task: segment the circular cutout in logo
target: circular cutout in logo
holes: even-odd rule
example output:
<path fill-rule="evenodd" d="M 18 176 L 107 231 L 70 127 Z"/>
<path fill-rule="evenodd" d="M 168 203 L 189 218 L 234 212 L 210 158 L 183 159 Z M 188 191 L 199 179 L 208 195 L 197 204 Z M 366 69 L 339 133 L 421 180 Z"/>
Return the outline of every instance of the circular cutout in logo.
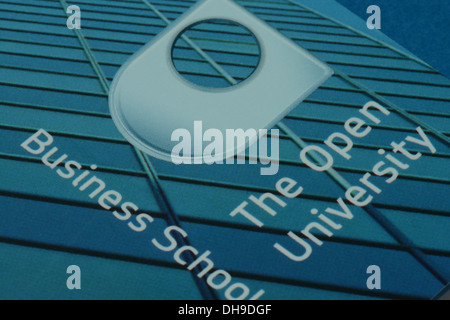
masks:
<path fill-rule="evenodd" d="M 239 84 L 252 76 L 258 67 L 261 57 L 261 51 L 259 43 L 257 39 L 253 33 L 245 27 L 238 23 L 230 20 L 220 19 L 211 19 L 195 23 L 183 30 L 177 37 L 172 46 L 172 62 L 175 68 L 182 77 L 195 85 L 208 88 L 225 88 Z"/>

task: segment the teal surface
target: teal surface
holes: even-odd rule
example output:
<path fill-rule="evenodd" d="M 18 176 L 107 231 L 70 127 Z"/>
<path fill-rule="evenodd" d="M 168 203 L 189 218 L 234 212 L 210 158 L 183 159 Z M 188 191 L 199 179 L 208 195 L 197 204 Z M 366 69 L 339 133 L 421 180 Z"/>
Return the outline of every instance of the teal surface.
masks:
<path fill-rule="evenodd" d="M 118 132 L 109 116 L 108 99 L 104 84 L 110 82 L 120 67 L 130 56 L 164 29 L 166 23 L 142 0 L 81 0 L 68 2 L 82 7 L 82 28 L 79 35 L 86 41 L 84 47 L 76 34 L 65 27 L 66 16 L 61 2 L 48 0 L 13 1 L 0 0 L 0 272 L 0 298 L 123 299 L 200 299 L 202 284 L 194 281 L 194 275 L 177 266 L 171 255 L 155 250 L 150 241 L 161 234 L 174 215 L 188 233 L 191 243 L 201 251 L 210 250 L 218 268 L 224 268 L 254 291 L 265 288 L 265 299 L 431 299 L 450 279 L 450 223 L 448 205 L 449 186 L 450 80 L 409 56 L 287 0 L 237 1 L 335 69 L 335 75 L 282 121 L 293 133 L 282 132 L 280 140 L 281 171 L 275 176 L 259 176 L 260 166 L 179 166 L 149 158 L 162 190 L 156 190 L 135 151 Z M 321 247 L 315 249 L 311 259 L 300 265 L 289 261 L 271 248 L 276 241 L 288 245 L 287 231 L 300 232 L 311 219 L 310 208 L 322 210 L 335 204 L 345 191 L 327 174 L 313 171 L 300 162 L 296 136 L 311 144 L 321 144 L 332 132 L 344 130 L 343 125 L 367 100 L 379 100 L 392 111 L 366 138 L 356 141 L 350 162 L 336 158 L 336 170 L 350 182 L 355 182 L 378 161 L 377 150 L 414 133 L 418 120 L 430 126 L 427 133 L 438 151 L 435 155 L 420 146 L 414 149 L 424 155 L 375 199 L 373 208 L 413 244 L 403 243 L 368 211 L 361 208 L 352 208 L 355 217 Z M 59 149 L 85 166 L 98 165 L 97 176 L 155 218 L 155 223 L 143 233 L 134 233 L 88 197 L 41 163 L 40 158 L 26 153 L 19 145 L 40 127 L 52 134 Z M 251 195 L 259 196 L 266 192 L 276 192 L 274 183 L 284 175 L 297 180 L 305 189 L 300 198 L 291 199 L 275 218 L 267 220 L 265 229 L 258 229 L 240 217 L 232 218 L 228 214 Z M 225 26 L 217 30 L 200 30 L 193 39 L 216 61 L 226 65 L 232 76 L 238 79 L 247 75 L 255 58 L 254 48 L 244 41 L 225 42 L 235 30 Z M 186 45 L 174 51 L 184 76 L 207 85 L 227 82 Z M 169 20 L 175 20 L 196 1 L 155 0 L 150 2 Z M 66 287 L 66 267 L 73 264 L 82 267 L 83 280 L 81 292 L 69 292 Z M 379 264 L 383 272 L 383 291 L 371 291 L 366 288 L 366 267 Z M 418 250 L 433 269 L 427 268 L 410 250 Z M 161 193 L 170 206 L 160 204 Z M 265 217 L 254 205 L 252 210 Z M 102 69 L 99 75 L 92 65 Z M 224 298 L 222 290 L 217 298 Z M 92 61 L 87 58 L 90 49 Z"/>

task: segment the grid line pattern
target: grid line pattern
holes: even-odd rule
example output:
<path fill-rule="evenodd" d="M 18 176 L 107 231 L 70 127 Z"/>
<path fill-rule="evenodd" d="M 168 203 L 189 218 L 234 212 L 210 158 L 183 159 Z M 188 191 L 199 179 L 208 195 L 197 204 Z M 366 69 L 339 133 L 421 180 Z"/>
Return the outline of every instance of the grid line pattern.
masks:
<path fill-rule="evenodd" d="M 112 149 L 119 145 L 123 150 L 117 152 L 131 158 L 130 149 L 124 140 L 110 126 L 106 131 L 89 129 L 97 127 L 103 129 L 111 124 L 100 124 L 108 120 L 108 113 L 104 103 L 106 95 L 100 91 L 91 92 L 93 86 L 87 82 L 104 73 L 99 84 L 105 87 L 124 60 L 124 56 L 129 56 L 141 45 L 148 41 L 143 39 L 156 35 L 165 25 L 158 22 L 158 14 L 151 14 L 151 10 L 144 10 L 146 0 L 142 2 L 134 1 L 109 1 L 107 8 L 96 6 L 96 2 L 104 5 L 104 1 L 85 2 L 90 16 L 82 18 L 91 23 L 82 29 L 87 46 L 92 49 L 92 58 L 99 67 L 89 70 L 86 66 L 86 58 L 79 54 L 79 48 L 70 34 L 63 35 L 62 28 L 49 29 L 48 35 L 66 39 L 68 45 L 46 43 L 45 47 L 51 46 L 54 51 L 51 59 L 63 59 L 67 62 L 74 63 L 73 71 L 68 73 L 63 69 L 52 70 L 44 69 L 43 66 L 50 68 L 46 63 L 30 70 L 19 66 L 23 61 L 8 61 L 10 65 L 0 68 L 7 70 L 44 72 L 58 76 L 67 75 L 73 77 L 79 77 L 81 82 L 86 82 L 87 90 L 82 87 L 74 89 L 63 86 L 50 86 L 38 89 L 64 94 L 78 93 L 88 97 L 102 98 L 101 108 L 87 107 L 98 103 L 92 102 L 85 104 L 81 101 L 75 105 L 60 106 L 56 103 L 35 103 L 35 101 L 16 101 L 7 99 L 2 95 L 0 104 L 2 108 L 10 110 L 11 114 L 23 109 L 23 113 L 38 110 L 44 114 L 51 112 L 55 114 L 70 112 L 71 117 L 75 115 L 87 122 L 85 133 L 76 128 L 69 130 L 63 126 L 48 131 L 58 137 L 65 138 L 72 143 L 74 138 L 80 141 L 76 143 L 85 146 L 91 142 L 94 150 L 94 145 L 108 144 L 107 149 Z M 313 47 L 309 50 L 320 57 L 321 53 L 325 55 L 334 54 L 340 58 L 341 56 L 366 57 L 364 53 L 344 52 L 351 49 L 336 50 L 338 46 L 364 49 L 368 47 L 378 50 L 371 58 L 386 61 L 405 61 L 405 67 L 399 68 L 391 64 L 371 66 L 364 62 L 326 61 L 334 67 L 338 66 L 344 70 L 321 88 L 319 94 L 309 99 L 282 122 L 293 128 L 291 133 L 281 137 L 281 150 L 295 150 L 295 140 L 303 134 L 294 131 L 302 124 L 312 125 L 323 123 L 332 128 L 332 125 L 340 126 L 342 122 L 329 123 L 329 120 L 320 119 L 324 115 L 310 114 L 311 118 L 305 117 L 302 112 L 308 106 L 335 106 L 350 114 L 358 105 L 349 105 L 346 95 L 352 95 L 356 103 L 370 98 L 374 92 L 366 90 L 365 86 L 358 83 L 363 80 L 378 80 L 375 76 L 361 75 L 358 68 L 362 68 L 394 72 L 398 71 L 421 74 L 417 79 L 391 79 L 394 83 L 405 84 L 417 84 L 423 87 L 433 87 L 432 96 L 416 92 L 398 96 L 398 98 L 422 97 L 447 104 L 449 81 L 427 67 L 416 66 L 412 71 L 409 57 L 402 57 L 395 52 L 391 52 L 382 46 L 360 39 L 354 35 L 347 34 L 338 26 L 305 10 L 295 10 L 286 1 L 258 2 L 240 1 L 244 5 L 275 26 L 280 26 L 279 30 L 284 33 L 297 33 L 298 20 L 303 21 L 303 27 L 322 27 L 329 31 L 317 33 L 313 30 L 304 30 L 302 34 L 309 34 L 312 39 L 301 40 Z M 238 224 L 208 215 L 193 214 L 178 201 L 173 201 L 174 190 L 185 190 L 187 194 L 192 194 L 194 186 L 209 199 L 222 192 L 237 194 L 236 199 L 246 199 L 241 195 L 250 191 L 263 193 L 272 190 L 272 186 L 266 182 L 250 178 L 251 172 L 241 171 L 242 177 L 235 179 L 228 178 L 215 167 L 204 174 L 200 174 L 198 169 L 191 172 L 171 168 L 166 164 L 155 161 L 153 173 L 149 177 L 159 177 L 161 190 L 165 190 L 167 199 L 173 203 L 174 211 L 178 213 L 183 224 L 216 226 L 220 229 L 238 229 L 252 235 L 262 232 L 244 224 Z M 417 185 L 435 183 L 438 189 L 448 186 L 448 175 L 442 177 L 441 162 L 448 158 L 448 119 L 445 109 L 437 105 L 431 108 L 431 112 L 420 107 L 408 108 L 406 116 L 410 122 L 410 114 L 416 115 L 421 123 L 442 123 L 443 130 L 430 128 L 444 143 L 438 156 L 424 153 L 427 158 L 427 163 L 437 163 L 436 172 L 419 168 L 408 175 L 400 176 L 406 181 L 417 181 Z M 287 278 L 243 270 L 236 267 L 233 273 L 246 278 L 272 281 L 274 283 L 293 283 L 307 288 L 328 290 L 347 293 L 356 293 L 374 297 L 396 298 L 408 296 L 423 298 L 420 293 L 392 292 L 378 294 L 368 292 L 350 285 L 325 284 L 317 280 L 301 278 Z M 427 220 L 426 216 L 448 218 L 448 212 L 444 205 L 422 204 L 418 202 L 408 205 L 404 203 L 394 204 L 391 200 L 386 202 L 376 203 L 376 207 L 385 212 L 379 213 L 392 219 L 393 212 L 414 213 L 421 219 Z M 408 246 L 394 241 L 385 235 L 385 240 L 380 240 L 382 232 L 378 227 L 372 234 L 362 236 L 349 234 L 332 240 L 337 245 L 349 245 L 388 248 L 396 252 L 408 250 Z M 128 15 L 134 19 L 140 17 L 147 19 L 154 17 L 149 27 L 147 23 L 126 23 L 131 29 L 140 25 L 145 27 L 136 31 L 125 31 L 134 37 L 125 37 L 119 42 L 107 35 L 108 30 L 119 31 L 119 29 L 103 27 L 101 23 L 106 22 L 114 24 L 114 18 L 122 16 L 122 20 L 126 20 Z M 110 163 L 99 165 L 100 172 L 132 176 L 146 181 L 149 176 L 139 165 L 139 161 L 133 164 L 114 163 L 112 159 Z M 161 13 L 173 20 L 195 2 L 187 1 L 151 1 Z M 0 25 L 0 35 L 1 41 L 0 54 L 11 55 L 26 59 L 49 59 L 49 53 L 44 51 L 40 54 L 27 51 L 17 53 L 3 45 L 5 38 L 10 37 L 7 26 Z M 26 133 L 32 132 L 37 126 L 14 123 L 15 119 L 12 123 L 2 122 L 0 129 L 5 134 L 19 134 L 26 138 Z M 399 116 L 392 124 L 376 127 L 376 130 L 384 130 L 390 134 L 412 132 L 414 127 L 408 122 L 403 122 Z M 432 260 L 437 260 L 433 255 L 449 257 L 448 247 L 437 248 L 431 243 L 413 244 Z M 339 195 L 338 189 L 333 189 L 330 183 L 330 189 L 335 190 L 328 195 L 317 189 L 304 197 L 307 201 L 332 202 L 334 195 Z M 283 154 L 282 166 L 286 166 L 286 173 L 298 169 L 307 176 L 305 167 L 291 154 Z M 38 159 L 34 159 L 2 150 L 0 157 L 2 159 L 36 163 Z M 364 172 L 365 168 L 345 165 L 336 167 L 339 173 L 347 177 L 357 173 Z M 194 76 L 210 76 L 205 68 L 198 66 L 203 62 L 189 57 L 189 63 L 196 63 L 194 70 L 185 73 Z M 269 235 L 283 235 L 289 227 L 288 221 L 282 226 L 271 226 L 263 232 Z M 365 143 L 355 146 L 363 154 L 365 150 L 383 147 L 383 138 L 371 143 Z M 39 1 L 26 8 L 40 9 L 57 9 L 53 1 Z M 21 89 L 36 89 L 35 85 L 7 81 L 1 85 Z M 91 207 L 93 206 L 73 199 L 61 201 L 48 196 L 48 201 L 53 202 L 57 201 L 76 206 L 80 205 Z M 157 202 L 148 208 L 155 216 L 164 217 L 164 211 Z M 377 98 L 389 99 L 395 96 L 385 88 L 376 92 Z M 27 44 L 36 48 L 36 41 L 7 39 L 7 43 Z M 313 134 L 304 136 L 306 143 L 321 141 L 323 137 Z M 10 196 L 21 197 L 22 189 L 19 193 L 9 190 L 7 186 L 1 193 Z M 107 19 L 98 17 L 91 19 L 91 7 L 93 15 L 99 16 L 106 15 L 104 10 L 115 17 Z M 326 38 L 342 32 L 339 41 Z M 58 17 L 57 11 L 49 10 L 48 17 Z M 123 10 L 120 14 L 113 10 L 109 11 L 109 6 Z M 154 27 L 160 30 L 153 33 L 145 31 Z M 375 228 L 369 217 L 365 223 Z M 10 19 L 11 23 L 24 21 L 20 19 Z M 8 4 L 14 5 L 15 3 L 1 1 L 1 5 Z M 21 10 L 9 8 L 10 12 L 20 12 Z M 441 229 L 445 231 L 446 220 L 438 220 L 445 222 Z M 88 156 L 85 164 L 92 162 Z M 76 70 L 85 70 L 82 75 Z M 425 76 L 430 77 L 430 81 L 425 81 Z M 58 48 L 69 50 L 58 52 Z M 218 51 L 211 48 L 208 53 Z M 351 73 L 347 77 L 347 66 Z M 208 205 L 204 211 L 211 210 Z M 209 235 L 203 231 L 198 234 Z M 294 217 L 289 220 L 298 222 Z M 271 11 L 276 10 L 276 17 Z M 331 46 L 330 51 L 324 46 Z M 77 68 L 83 64 L 84 69 Z M 43 44 L 47 40 L 42 38 Z M 153 188 L 150 193 L 155 194 Z M 27 194 L 27 198 L 34 198 Z M 396 224 L 403 224 L 396 220 Z M 300 208 L 305 206 L 299 203 Z M 331 33 L 329 29 L 336 30 Z M 71 53 L 65 57 L 66 52 Z M 99 156 L 91 154 L 94 158 Z M 291 38 L 297 39 L 291 34 Z M 95 24 L 100 23 L 100 27 Z M 318 44 L 322 45 L 314 48 Z"/>

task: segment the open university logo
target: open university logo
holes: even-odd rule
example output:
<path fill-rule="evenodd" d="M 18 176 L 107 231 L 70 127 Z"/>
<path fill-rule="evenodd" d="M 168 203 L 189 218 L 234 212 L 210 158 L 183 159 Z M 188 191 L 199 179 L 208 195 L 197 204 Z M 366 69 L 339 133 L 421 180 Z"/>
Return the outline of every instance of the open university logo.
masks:
<path fill-rule="evenodd" d="M 226 136 L 227 130 L 239 130 L 246 133 L 253 129 L 253 134 L 233 145 L 214 155 L 215 160 L 228 158 L 244 151 L 261 137 L 261 132 L 266 132 L 275 125 L 333 74 L 333 70 L 273 28 L 231 0 L 204 0 L 197 4 L 168 27 L 152 41 L 131 57 L 116 75 L 110 92 L 109 101 L 112 117 L 118 129 L 129 142 L 142 151 L 161 160 L 183 163 L 208 163 L 201 149 L 196 148 L 177 157 L 172 152 L 174 146 L 172 134 L 181 128 L 185 128 L 195 135 L 193 124 L 201 121 L 203 131 L 213 130 Z M 248 79 L 232 87 L 219 89 L 205 88 L 191 83 L 181 76 L 174 66 L 171 55 L 173 46 L 183 31 L 194 25 L 210 20 L 226 20 L 242 26 L 253 34 L 260 46 L 260 60 L 256 70 Z"/>

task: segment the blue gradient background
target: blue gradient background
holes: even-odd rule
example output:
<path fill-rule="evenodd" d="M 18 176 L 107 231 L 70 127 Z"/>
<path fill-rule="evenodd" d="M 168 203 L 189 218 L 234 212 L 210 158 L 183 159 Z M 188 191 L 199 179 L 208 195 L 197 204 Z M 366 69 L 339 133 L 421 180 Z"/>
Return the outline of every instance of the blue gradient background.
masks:
<path fill-rule="evenodd" d="M 450 8 L 450 1 L 446 0 L 413 0 L 403 1 L 381 0 L 337 0 L 360 17 L 366 20 L 369 15 L 366 12 L 369 5 L 376 5 L 380 6 L 382 13 L 382 32 L 387 35 L 414 54 L 432 66 L 443 74 L 450 78 L 450 22 L 449 18 Z M 367 29 L 366 33 L 371 34 L 371 31 Z"/>

